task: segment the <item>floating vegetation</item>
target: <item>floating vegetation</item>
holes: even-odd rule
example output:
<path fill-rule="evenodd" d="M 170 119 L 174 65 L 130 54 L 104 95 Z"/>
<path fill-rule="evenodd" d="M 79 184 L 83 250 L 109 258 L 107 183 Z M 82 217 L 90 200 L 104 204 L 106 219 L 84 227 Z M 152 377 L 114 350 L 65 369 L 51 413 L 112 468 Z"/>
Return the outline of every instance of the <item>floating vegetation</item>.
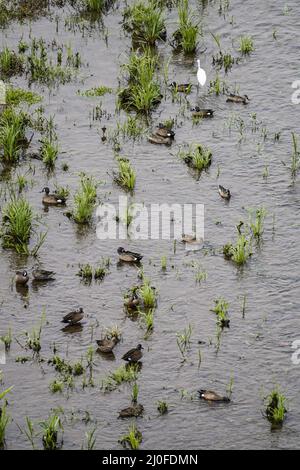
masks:
<path fill-rule="evenodd" d="M 78 94 L 82 95 L 80 96 L 93 97 L 100 97 L 106 94 L 110 94 L 113 92 L 112 88 L 105 86 L 98 86 L 100 87 L 95 87 L 87 90 L 85 91 L 79 91 Z"/>
<path fill-rule="evenodd" d="M 240 52 L 244 55 L 248 55 L 252 52 L 254 51 L 254 47 L 253 40 L 250 36 L 242 36 L 240 39 L 239 52 Z"/>
<path fill-rule="evenodd" d="M 173 35 L 173 40 L 171 45 L 177 49 L 181 49 L 184 53 L 188 54 L 192 54 L 196 52 L 197 45 L 198 31 L 199 25 L 195 22 L 194 18 L 194 14 L 190 12 L 188 3 L 188 0 L 180 0 L 178 5 L 179 27 Z"/>
<path fill-rule="evenodd" d="M 157 410 L 158 410 L 160 415 L 164 415 L 165 414 L 168 412 L 168 405 L 166 401 L 160 400 L 157 403 Z"/>
<path fill-rule="evenodd" d="M 107 392 L 114 390 L 123 383 L 129 383 L 137 380 L 139 369 L 138 364 L 127 364 L 121 366 L 114 371 L 109 374 L 102 382 L 102 389 Z"/>
<path fill-rule="evenodd" d="M 79 224 L 90 224 L 96 202 L 97 192 L 97 185 L 93 177 L 89 177 L 82 173 L 80 183 L 80 187 L 74 197 L 74 209 L 71 215 L 75 222 Z"/>
<path fill-rule="evenodd" d="M 53 414 L 46 420 L 39 423 L 42 429 L 43 435 L 42 439 L 44 450 L 55 450 L 62 447 L 62 437 L 60 443 L 58 441 L 58 433 L 60 430 L 63 431 L 63 428 L 60 417 L 55 414 Z"/>
<path fill-rule="evenodd" d="M 7 249 L 12 249 L 21 254 L 29 254 L 29 244 L 31 236 L 33 232 L 33 223 L 36 218 L 28 201 L 22 197 L 16 198 L 16 196 L 12 195 L 11 199 L 3 209 L 2 212 L 2 226 L 0 231 L 0 235 L 2 239 L 2 246 Z M 35 255 L 45 239 L 46 233 L 39 235 L 37 242 L 31 253 Z"/>
<path fill-rule="evenodd" d="M 125 88 L 120 90 L 118 94 L 119 103 L 121 107 L 128 111 L 134 110 L 140 113 L 148 114 L 151 110 L 161 102 L 162 97 L 159 83 L 155 77 L 155 71 L 158 64 L 158 60 L 156 56 L 151 55 L 150 51 L 146 50 L 141 54 L 137 53 L 132 53 L 129 58 L 129 63 L 122 67 L 128 72 L 128 86 Z"/>
<path fill-rule="evenodd" d="M 146 2 L 142 1 L 135 2 L 132 6 L 127 7 L 124 12 L 123 23 L 126 30 L 132 33 L 132 40 L 135 42 L 143 43 L 153 47 L 158 40 L 166 40 L 166 31 L 163 13 L 162 10 L 162 3 L 155 0 L 146 0 Z"/>
<path fill-rule="evenodd" d="M 229 53 L 224 53 L 220 50 L 217 54 L 218 55 L 213 56 L 213 62 L 214 67 L 215 65 L 219 67 L 219 69 L 224 68 L 226 74 L 229 70 L 230 70 L 235 62 L 235 58 Z"/>
<path fill-rule="evenodd" d="M 212 153 L 210 149 L 199 144 L 190 144 L 187 150 L 185 150 L 185 147 L 181 148 L 178 153 L 179 158 L 183 160 L 189 167 L 200 172 L 209 168 L 211 164 L 212 160 Z"/>
<path fill-rule="evenodd" d="M 118 173 L 114 172 L 113 174 L 115 183 L 117 184 L 124 189 L 128 191 L 133 191 L 135 186 L 136 176 L 136 174 L 134 170 L 131 165 L 129 160 L 125 158 L 121 157 L 117 158 L 119 169 Z"/>
<path fill-rule="evenodd" d="M 125 449 L 128 445 L 131 450 L 138 450 L 142 441 L 142 434 L 137 428 L 134 422 L 130 426 L 127 434 L 121 437 L 120 441 L 119 441 L 123 446 Z"/>
<path fill-rule="evenodd" d="M 285 418 L 285 414 L 287 413 L 286 404 L 286 398 L 279 390 L 275 389 L 270 393 L 266 399 L 266 408 L 265 415 L 267 419 L 271 422 L 272 426 L 281 426 Z"/>
<path fill-rule="evenodd" d="M 217 316 L 217 323 L 221 328 L 225 327 L 229 327 L 230 319 L 229 321 L 228 315 L 228 311 L 229 303 L 222 298 L 218 298 L 220 299 L 214 300 L 215 305 L 213 309 L 212 310 Z"/>

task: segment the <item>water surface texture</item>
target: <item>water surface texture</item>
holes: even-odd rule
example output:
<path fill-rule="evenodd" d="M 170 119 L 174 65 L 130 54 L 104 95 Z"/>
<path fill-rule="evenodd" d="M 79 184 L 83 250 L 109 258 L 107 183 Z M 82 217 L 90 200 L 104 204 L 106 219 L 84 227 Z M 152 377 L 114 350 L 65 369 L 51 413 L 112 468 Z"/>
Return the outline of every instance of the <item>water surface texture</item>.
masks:
<path fill-rule="evenodd" d="M 220 35 L 223 49 L 239 58 L 238 46 L 240 35 L 252 35 L 255 51 L 233 66 L 226 76 L 220 72 L 230 89 L 249 96 L 248 106 L 226 103 L 226 95 L 216 96 L 194 86 L 186 99 L 172 103 L 171 93 L 167 90 L 161 104 L 151 115 L 149 128 L 142 140 L 120 139 L 120 154 L 129 158 L 137 173 L 137 182 L 132 201 L 144 203 L 200 203 L 205 205 L 205 247 L 197 252 L 186 251 L 183 244 L 177 243 L 175 254 L 173 240 L 125 241 L 97 239 L 95 223 L 89 228 L 80 228 L 65 216 L 62 208 L 43 209 L 40 191 L 46 185 L 53 188 L 55 183 L 70 187 L 69 207 L 79 183 L 79 173 L 83 171 L 102 182 L 98 190 L 99 200 L 117 204 L 119 195 L 125 195 L 112 181 L 111 174 L 116 165 L 112 141 L 101 142 L 101 127 L 105 126 L 111 136 L 119 121 L 124 122 L 125 112 L 116 112 L 116 96 L 121 76 L 121 65 L 127 62 L 132 39 L 121 26 L 124 1 L 117 2 L 103 17 L 103 26 L 82 30 L 76 25 L 69 27 L 73 11 L 71 7 L 53 8 L 50 17 L 42 16 L 31 22 L 13 23 L 0 31 L 1 47 L 16 48 L 21 37 L 25 42 L 34 37 L 69 45 L 80 54 L 83 63 L 75 80 L 56 89 L 33 85 L 31 89 L 42 95 L 46 116 L 54 116 L 60 149 L 54 174 L 49 176 L 40 161 L 22 161 L 13 174 L 25 173 L 30 163 L 36 166 L 32 184 L 24 193 L 47 229 L 47 237 L 37 256 L 44 268 L 56 271 L 56 281 L 36 287 L 29 282 L 28 292 L 16 290 L 13 278 L 16 270 L 25 267 L 30 271 L 37 261 L 0 248 L 0 335 L 12 330 L 13 342 L 2 367 L 3 381 L 1 389 L 13 386 L 7 410 L 13 419 L 7 429 L 6 444 L 8 449 L 23 449 L 31 447 L 22 429 L 27 415 L 37 426 L 55 409 L 63 419 L 65 449 L 78 449 L 83 445 L 86 431 L 96 427 L 96 449 L 121 449 L 118 439 L 127 432 L 130 420 L 118 420 L 118 412 L 130 403 L 131 385 L 123 385 L 108 394 L 101 391 L 101 383 L 107 374 L 122 364 L 122 354 L 140 342 L 144 347 L 143 365 L 138 378 L 139 398 L 145 409 L 144 416 L 135 420 L 143 436 L 142 449 L 222 449 L 261 448 L 294 449 L 300 445 L 300 366 L 292 363 L 292 341 L 300 339 L 299 296 L 300 283 L 299 244 L 300 188 L 298 179 L 293 184 L 289 168 L 292 146 L 291 131 L 299 135 L 299 105 L 292 104 L 292 83 L 299 78 L 300 7 L 298 0 L 278 1 L 231 0 L 229 8 L 219 13 L 220 1 L 189 2 L 201 19 L 203 32 L 196 56 L 188 59 L 173 53 L 168 41 L 157 46 L 163 64 L 169 61 L 169 81 L 196 83 L 196 60 L 198 55 L 210 81 L 217 75 L 211 59 L 218 49 L 211 33 Z M 96 353 L 94 359 L 94 387 L 82 388 L 82 377 L 76 377 L 74 389 L 53 395 L 48 387 L 57 375 L 47 361 L 52 357 L 54 344 L 60 356 L 74 362 L 83 358 L 105 328 L 117 323 L 122 330 L 122 340 L 116 347 L 113 361 Z M 120 244 L 143 254 L 144 273 L 159 292 L 153 332 L 146 341 L 141 323 L 128 318 L 123 307 L 123 293 L 138 282 L 138 270 L 133 266 L 118 266 L 117 248 Z M 263 238 L 247 265 L 240 269 L 223 257 L 222 245 L 236 239 L 236 226 L 240 220 L 248 221 L 248 209 L 262 206 L 267 210 Z M 212 166 L 197 179 L 176 156 L 180 145 L 193 142 L 210 147 L 213 155 Z M 263 416 L 263 399 L 276 385 L 287 396 L 289 412 L 282 428 L 271 432 L 270 424 Z M 35 358 L 23 364 L 15 361 L 16 357 L 33 355 L 23 349 L 24 333 L 39 325 L 43 309 L 47 315 L 42 334 L 41 363 Z M 79 263 L 95 264 L 103 257 L 111 259 L 110 272 L 101 283 L 83 284 L 77 275 Z M 175 118 L 175 139 L 171 147 L 155 146 L 147 141 L 147 134 L 160 120 Z M 230 328 L 223 330 L 218 347 L 216 319 L 211 309 L 219 296 L 229 301 Z M 87 314 L 81 331 L 67 334 L 62 331 L 61 316 L 81 305 Z M 230 404 L 212 405 L 195 397 L 198 389 L 212 389 L 224 395 L 230 381 L 233 385 Z M 215 117 L 193 125 L 189 108 L 198 104 L 215 110 Z M 183 363 L 175 335 L 191 324 L 192 328 L 191 342 Z M 82 97 L 76 92 L 101 85 L 112 87 L 114 92 L 99 98 Z M 174 6 L 165 13 L 168 39 L 176 28 L 177 10 Z M 218 196 L 218 183 L 230 188 L 233 196 L 228 204 Z M 196 284 L 194 263 L 207 273 L 207 279 Z M 169 412 L 161 417 L 157 410 L 157 400 L 167 400 Z M 101 120 L 91 120 L 92 110 L 99 102 L 104 112 Z M 24 77 L 11 79 L 12 84 L 27 89 L 28 83 Z M 167 271 L 161 271 L 161 256 L 167 256 Z M 8 184 L 4 171 L 0 180 L 1 190 Z M 31 150 L 38 151 L 39 143 L 35 134 Z M 62 162 L 69 163 L 69 172 L 61 171 Z M 247 298 L 244 318 L 242 312 L 243 295 Z M 243 136 L 239 130 L 239 118 L 244 122 Z M 253 132 L 253 112 L 259 128 Z M 41 437 L 36 437 L 36 446 L 42 448 Z M 263 177 L 267 165 L 269 177 Z M 273 139 L 280 131 L 280 140 Z"/>

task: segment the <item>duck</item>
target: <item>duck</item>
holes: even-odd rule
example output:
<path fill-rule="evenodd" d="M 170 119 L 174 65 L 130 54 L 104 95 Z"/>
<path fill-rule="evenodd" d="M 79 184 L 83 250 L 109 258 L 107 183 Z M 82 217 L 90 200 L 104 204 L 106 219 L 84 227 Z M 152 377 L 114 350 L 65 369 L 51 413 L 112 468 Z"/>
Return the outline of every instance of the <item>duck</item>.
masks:
<path fill-rule="evenodd" d="M 210 109 L 201 109 L 200 107 L 196 106 L 191 110 L 192 112 L 192 117 L 205 118 L 212 118 L 214 113 L 214 111 Z"/>
<path fill-rule="evenodd" d="M 230 402 L 230 398 L 226 397 L 227 396 L 222 396 L 213 391 L 207 390 L 198 390 L 199 398 L 209 401 L 222 402 Z"/>
<path fill-rule="evenodd" d="M 141 254 L 129 251 L 126 251 L 123 247 L 119 247 L 117 251 L 118 252 L 120 261 L 127 262 L 135 263 L 139 263 L 143 257 Z"/>
<path fill-rule="evenodd" d="M 202 243 L 203 241 L 203 239 L 201 238 L 197 239 L 195 234 L 183 234 L 181 240 L 184 243 Z"/>
<path fill-rule="evenodd" d="M 136 405 L 133 405 L 121 410 L 119 413 L 119 418 L 136 417 L 140 416 L 143 413 L 144 409 L 143 405 L 139 404 L 134 404 Z"/>
<path fill-rule="evenodd" d="M 139 304 L 140 301 L 137 295 L 137 294 L 133 293 L 130 297 L 126 298 L 124 304 L 127 308 L 132 309 L 136 309 Z"/>
<path fill-rule="evenodd" d="M 137 347 L 130 350 L 122 356 L 122 359 L 131 363 L 135 363 L 139 361 L 142 357 L 143 356 L 142 349 L 144 349 L 142 345 L 138 343 Z"/>
<path fill-rule="evenodd" d="M 229 189 L 224 188 L 223 186 L 219 185 L 218 188 L 219 193 L 221 197 L 227 200 L 229 200 L 231 198 L 231 194 Z"/>
<path fill-rule="evenodd" d="M 52 194 L 51 195 L 50 190 L 48 187 L 44 187 L 41 192 L 44 192 L 45 194 L 45 195 L 42 200 L 43 204 L 50 205 L 63 205 L 66 203 L 66 199 L 56 194 Z"/>
<path fill-rule="evenodd" d="M 168 86 L 179 92 L 186 93 L 190 92 L 192 85 L 190 83 L 182 84 L 178 84 L 174 81 Z"/>
<path fill-rule="evenodd" d="M 165 145 L 170 146 L 172 142 L 172 138 L 170 137 L 164 137 L 157 135 L 155 133 L 148 137 L 148 141 L 151 143 L 161 145 Z"/>
<path fill-rule="evenodd" d="M 83 319 L 84 315 L 83 308 L 80 307 L 80 308 L 76 310 L 71 312 L 64 316 L 62 322 L 64 323 L 68 323 L 69 325 L 73 325 L 78 323 Z"/>
<path fill-rule="evenodd" d="M 110 339 L 109 338 L 105 338 L 100 340 L 96 340 L 96 342 L 98 346 L 99 351 L 103 353 L 111 353 L 115 346 L 118 342 L 118 339 L 114 337 Z"/>
<path fill-rule="evenodd" d="M 172 138 L 172 140 L 175 136 L 175 134 L 173 130 L 161 123 L 160 122 L 155 132 L 155 135 L 165 138 Z"/>
<path fill-rule="evenodd" d="M 16 284 L 22 285 L 26 285 L 29 279 L 29 276 L 27 271 L 25 270 L 21 271 L 16 271 L 15 280 Z"/>
<path fill-rule="evenodd" d="M 248 103 L 250 100 L 247 95 L 241 96 L 233 94 L 230 94 L 227 98 L 226 102 L 241 103 L 245 105 L 248 104 Z"/>
<path fill-rule="evenodd" d="M 35 268 L 32 273 L 35 281 L 51 281 L 55 279 L 54 277 L 55 273 L 56 272 Z"/>

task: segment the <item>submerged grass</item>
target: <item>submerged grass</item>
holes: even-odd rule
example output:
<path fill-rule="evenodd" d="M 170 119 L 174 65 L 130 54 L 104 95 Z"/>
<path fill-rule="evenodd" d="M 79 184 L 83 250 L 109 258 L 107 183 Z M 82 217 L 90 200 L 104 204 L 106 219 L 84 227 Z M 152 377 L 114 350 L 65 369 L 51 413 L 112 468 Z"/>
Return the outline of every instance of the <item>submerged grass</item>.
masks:
<path fill-rule="evenodd" d="M 180 0 L 178 5 L 179 27 L 173 35 L 173 45 L 178 49 L 182 49 L 184 53 L 189 54 L 195 53 L 197 46 L 197 42 L 199 31 L 199 25 L 195 22 L 194 18 L 194 14 L 190 12 L 189 8 L 189 4 L 188 0 Z"/>
<path fill-rule="evenodd" d="M 240 45 L 238 50 L 244 55 L 248 55 L 252 52 L 254 51 L 254 47 L 253 40 L 250 36 L 242 36 L 240 39 Z"/>
<path fill-rule="evenodd" d="M 212 310 L 217 316 L 217 324 L 221 327 L 228 327 L 229 325 L 230 320 L 228 318 L 228 310 L 229 304 L 225 299 L 221 298 L 214 300 L 215 304 L 213 309 Z"/>

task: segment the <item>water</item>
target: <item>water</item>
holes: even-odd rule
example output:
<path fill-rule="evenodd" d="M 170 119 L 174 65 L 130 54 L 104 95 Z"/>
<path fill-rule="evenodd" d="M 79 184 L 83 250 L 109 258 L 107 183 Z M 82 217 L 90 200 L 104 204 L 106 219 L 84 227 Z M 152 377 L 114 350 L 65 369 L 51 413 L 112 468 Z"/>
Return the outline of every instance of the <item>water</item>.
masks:
<path fill-rule="evenodd" d="M 68 185 L 73 193 L 78 187 L 78 173 L 84 171 L 103 182 L 98 192 L 101 200 L 116 204 L 121 193 L 109 175 L 116 166 L 111 143 L 101 143 L 101 128 L 104 124 L 111 133 L 120 117 L 115 111 L 115 93 L 96 99 L 79 97 L 76 90 L 105 85 L 117 90 L 121 64 L 126 62 L 131 42 L 120 26 L 123 3 L 117 4 L 104 18 L 105 31 L 92 30 L 84 35 L 64 27 L 73 9 L 53 10 L 59 15 L 57 35 L 55 16 L 20 25 L 15 23 L 1 33 L 1 44 L 14 48 L 21 37 L 26 41 L 29 35 L 68 44 L 79 51 L 85 65 L 80 71 L 78 80 L 52 91 L 33 86 L 34 90 L 43 94 L 47 116 L 54 115 L 61 151 L 54 176 L 49 179 L 41 164 L 37 161 L 33 187 L 25 193 L 47 228 L 47 238 L 39 253 L 39 258 L 45 268 L 56 270 L 56 282 L 36 288 L 30 284 L 28 294 L 16 291 L 12 278 L 16 269 L 26 266 L 30 270 L 36 261 L 22 258 L 1 248 L 0 293 L 1 336 L 11 327 L 14 339 L 3 368 L 4 388 L 13 385 L 8 410 L 14 419 L 7 431 L 7 447 L 19 449 L 31 447 L 17 425 L 24 426 L 26 415 L 36 423 L 47 418 L 51 409 L 64 408 L 64 449 L 81 448 L 85 431 L 97 425 L 97 449 L 121 448 L 118 439 L 128 430 L 129 420 L 117 420 L 118 411 L 130 403 L 131 386 L 125 386 L 105 395 L 100 389 L 100 383 L 107 373 L 122 364 L 122 354 L 141 341 L 145 348 L 142 368 L 138 381 L 140 390 L 139 401 L 145 408 L 144 416 L 136 421 L 143 436 L 142 449 L 243 448 L 297 448 L 299 441 L 299 367 L 291 362 L 292 342 L 299 337 L 299 183 L 291 184 L 290 172 L 281 162 L 289 163 L 291 151 L 291 130 L 299 134 L 299 106 L 291 104 L 292 82 L 298 79 L 299 5 L 296 0 L 285 2 L 232 1 L 224 16 L 218 13 L 219 2 L 207 2 L 201 11 L 204 36 L 199 46 L 202 67 L 206 70 L 209 80 L 216 76 L 210 60 L 217 49 L 210 33 L 219 34 L 223 48 L 237 57 L 238 40 L 243 33 L 253 36 L 255 50 L 251 56 L 234 65 L 225 79 L 232 89 L 237 85 L 239 92 L 251 98 L 249 106 L 229 105 L 223 95 L 216 97 L 194 88 L 188 98 L 190 105 L 203 104 L 215 110 L 215 117 L 193 127 L 189 110 L 182 114 L 180 104 L 172 103 L 170 92 L 152 115 L 154 125 L 161 120 L 177 116 L 176 136 L 171 148 L 150 145 L 146 139 L 134 144 L 130 140 L 122 143 L 121 155 L 128 156 L 137 172 L 137 184 L 133 199 L 137 202 L 195 202 L 205 204 L 205 240 L 211 250 L 192 253 L 179 244 L 174 255 L 172 241 L 131 241 L 125 245 L 144 254 L 144 271 L 159 292 L 153 333 L 146 342 L 140 324 L 127 318 L 123 309 L 123 292 L 137 282 L 137 270 L 131 266 L 118 267 L 116 250 L 121 242 L 97 240 L 95 228 L 81 230 L 64 216 L 61 208 L 43 209 L 39 191 L 46 185 Z M 49 385 L 56 375 L 47 361 L 51 356 L 54 342 L 60 355 L 73 361 L 81 359 L 104 328 L 117 323 L 123 331 L 123 341 L 116 347 L 114 362 L 95 354 L 94 378 L 96 387 L 81 389 L 82 378 L 76 379 L 75 389 L 69 393 L 51 395 Z M 263 241 L 243 271 L 223 259 L 221 252 L 222 244 L 235 239 L 237 222 L 248 219 L 247 209 L 262 206 L 268 210 Z M 197 180 L 176 157 L 179 145 L 199 141 L 213 150 L 212 167 Z M 282 429 L 271 433 L 269 422 L 262 417 L 262 398 L 277 384 L 288 398 L 289 413 Z M 46 362 L 15 363 L 15 357 L 27 355 L 14 338 L 24 343 L 23 333 L 38 325 L 44 308 L 48 324 L 43 327 L 41 355 Z M 196 62 L 172 54 L 170 45 L 159 44 L 162 61 L 170 59 L 169 78 L 178 82 L 196 82 Z M 110 274 L 99 284 L 84 285 L 76 275 L 79 263 L 94 263 L 102 257 L 111 257 Z M 230 329 L 222 332 L 220 348 L 216 350 L 216 321 L 212 312 L 213 300 L 221 296 L 229 301 Z M 188 397 L 200 388 L 209 388 L 224 394 L 232 376 L 233 380 L 232 403 L 216 406 Z M 81 332 L 68 334 L 62 332 L 60 320 L 64 314 L 79 305 L 84 307 L 87 316 Z M 183 364 L 176 342 L 176 335 L 189 325 L 193 327 L 191 347 Z M 89 113 L 98 101 L 111 117 L 90 124 Z M 244 120 L 246 127 L 241 143 L 237 128 L 227 129 L 232 115 Z M 190 264 L 193 260 L 199 262 L 208 279 L 199 285 L 195 281 L 195 271 Z M 230 188 L 233 195 L 228 205 L 221 200 L 217 191 L 218 183 Z M 168 38 L 176 27 L 176 8 L 167 12 Z M 169 404 L 169 413 L 161 418 L 157 413 L 156 401 L 164 398 Z M 256 113 L 260 128 L 254 134 L 251 129 L 251 113 Z M 164 254 L 169 259 L 166 274 L 160 270 L 160 261 Z M 13 85 L 28 86 L 24 78 L 12 79 Z M 247 295 L 245 318 L 242 318 L 242 298 Z M 199 341 L 206 341 L 201 347 L 201 364 L 198 368 Z M 60 170 L 62 161 L 69 164 L 70 172 Z M 267 164 L 270 176 L 265 180 L 262 175 Z M 281 132 L 279 143 L 274 141 L 274 132 Z M 261 131 L 264 125 L 268 131 L 265 141 Z M 91 423 L 85 424 L 86 411 L 90 414 Z M 39 143 L 34 139 L 32 150 L 38 150 Z M 29 163 L 23 162 L 20 169 L 26 171 Z M 186 390 L 189 396 L 181 398 L 181 390 Z"/>

